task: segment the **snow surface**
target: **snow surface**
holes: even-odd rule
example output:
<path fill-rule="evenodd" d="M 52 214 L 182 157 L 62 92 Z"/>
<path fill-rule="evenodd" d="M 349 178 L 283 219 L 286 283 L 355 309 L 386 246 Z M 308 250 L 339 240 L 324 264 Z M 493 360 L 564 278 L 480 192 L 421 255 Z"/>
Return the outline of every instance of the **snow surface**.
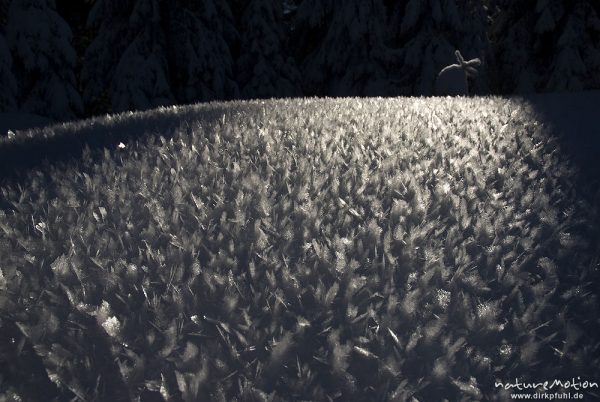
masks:
<path fill-rule="evenodd" d="M 14 132 L 19 131 L 42 127 L 51 124 L 52 120 L 35 114 L 20 112 L 5 112 L 0 114 L 0 137 L 5 136 L 9 130 Z"/>
<path fill-rule="evenodd" d="M 570 158 L 581 170 L 587 178 L 597 181 L 600 177 L 600 161 L 598 157 L 600 153 L 600 122 L 599 118 L 600 108 L 600 91 L 583 91 L 585 92 L 565 93 L 535 94 L 524 96 L 524 100 L 531 104 L 537 113 L 540 121 L 548 125 L 553 132 L 560 140 L 563 152 L 570 154 Z"/>
<path fill-rule="evenodd" d="M 532 94 L 516 98 L 530 104 L 536 112 L 538 121 L 548 127 L 549 133 L 559 138 L 562 152 L 566 153 L 574 164 L 579 167 L 586 177 L 596 180 L 600 177 L 600 141 L 600 124 L 598 119 L 600 100 L 600 91 L 586 91 L 575 93 Z M 241 101 L 202 103 L 194 105 L 163 107 L 143 112 L 129 112 L 67 123 L 50 128 L 55 134 L 65 131 L 78 130 L 83 135 L 97 136 L 99 131 L 106 132 L 107 136 L 123 134 L 123 139 L 139 137 L 150 131 L 168 130 L 184 121 L 197 121 L 204 118 L 219 118 L 229 111 L 235 113 L 241 109 L 252 108 L 261 111 L 271 103 L 263 101 L 247 102 Z M 46 126 L 53 121 L 37 115 L 25 113 L 0 113 L 0 138 L 5 136 L 8 128 L 14 131 Z M 31 130 L 26 135 L 32 138 L 41 135 L 42 130 Z M 302 99 L 298 99 L 299 107 L 302 103 Z"/>
<path fill-rule="evenodd" d="M 573 356 L 592 347 L 593 339 L 564 355 L 546 353 L 527 335 L 565 304 L 571 307 L 551 329 L 557 333 L 556 346 L 570 337 L 571 325 L 595 324 L 581 308 L 587 298 L 577 279 L 596 280 L 593 244 L 598 216 L 579 224 L 592 208 L 572 193 L 571 173 L 558 158 L 542 159 L 531 139 L 540 140 L 544 152 L 555 150 L 541 137 L 549 131 L 534 129 L 535 116 L 524 98 L 472 98 L 320 99 L 230 103 L 212 113 L 204 107 L 161 109 L 142 114 L 122 115 L 124 125 L 107 127 L 113 117 L 105 118 L 95 137 L 121 136 L 97 158 L 83 156 L 81 165 L 63 164 L 45 174 L 20 175 L 23 186 L 3 185 L 8 213 L 1 218 L 4 231 L 17 239 L 1 249 L 9 264 L 24 259 L 34 246 L 47 271 L 56 271 L 49 286 L 55 288 L 79 275 L 77 261 L 64 254 L 56 258 L 56 245 L 69 244 L 71 231 L 83 234 L 70 251 L 99 265 L 123 256 L 135 256 L 145 242 L 154 271 L 165 254 L 173 267 L 189 253 L 171 253 L 174 247 L 206 241 L 201 263 L 211 268 L 216 291 L 198 295 L 208 308 L 210 325 L 239 327 L 236 345 L 283 334 L 270 354 L 242 355 L 231 366 L 248 366 L 250 359 L 273 373 L 295 355 L 295 330 L 277 330 L 288 324 L 288 316 L 257 308 L 241 311 L 235 298 L 225 310 L 210 303 L 216 293 L 227 296 L 229 282 L 246 288 L 257 283 L 255 306 L 267 305 L 273 288 L 283 289 L 283 302 L 296 317 L 316 317 L 316 332 L 338 317 L 322 311 L 342 312 L 339 329 L 297 352 L 307 357 L 306 370 L 321 369 L 321 363 L 312 358 L 314 350 L 333 350 L 334 355 L 358 354 L 356 363 L 368 367 L 378 358 L 395 351 L 394 344 L 414 343 L 414 328 L 425 328 L 427 346 L 438 341 L 456 349 L 464 343 L 462 335 L 476 327 L 474 357 L 497 354 L 497 334 L 506 335 L 507 359 L 519 359 L 519 351 L 530 350 L 524 364 L 541 358 L 583 367 L 587 362 Z M 345 281 L 355 294 L 364 288 L 367 263 L 376 280 L 367 279 L 367 294 L 399 293 L 403 317 L 411 317 L 407 328 L 402 321 L 389 320 L 385 307 L 365 306 L 379 322 L 389 321 L 399 333 L 383 343 L 340 342 L 338 333 L 363 334 L 356 306 L 344 319 L 345 306 L 352 296 L 337 286 Z M 114 310 L 108 303 L 89 307 L 77 280 L 70 299 L 83 319 L 94 309 L 107 335 L 101 340 L 116 358 L 144 331 L 152 328 L 148 321 L 120 333 L 120 326 L 133 310 Z M 47 371 L 73 387 L 92 389 L 99 374 L 105 376 L 106 364 L 88 365 L 81 376 L 77 364 L 63 368 L 43 359 Z M 284 267 L 279 272 L 271 271 L 268 282 L 256 276 L 250 260 L 250 276 L 235 267 L 235 257 L 248 255 L 248 247 L 269 256 L 258 268 Z M 394 373 L 376 378 L 338 360 L 334 369 L 361 385 L 360 393 L 373 394 L 364 384 L 382 385 Z M 441 385 L 444 389 L 474 389 L 472 399 L 490 399 L 487 368 L 467 382 Z M 395 262 L 434 274 L 408 277 L 411 293 L 388 286 Z M 90 291 L 117 300 L 145 277 L 127 274 L 130 267 L 100 280 L 128 280 L 116 295 L 101 285 Z M 294 287 L 279 255 L 297 255 L 322 268 L 311 274 L 310 267 L 301 267 Z M 174 287 L 165 304 L 151 314 L 196 309 L 188 297 L 178 298 Z M 154 346 L 148 342 L 131 359 L 159 369 L 166 359 L 144 350 Z M 453 297 L 465 287 L 465 296 L 447 310 L 451 292 L 429 295 L 429 289 L 440 286 L 449 281 Z M 70 124 L 72 142 L 56 140 L 57 147 L 94 139 Z M 263 331 L 242 328 L 235 316 L 240 310 L 250 322 L 266 321 Z M 124 124 L 134 124 L 154 138 L 136 143 L 129 141 L 132 132 Z M 421 346 L 402 348 L 398 356 L 408 362 L 421 359 Z M 228 362 L 231 352 L 214 340 L 215 351 L 206 358 Z M 170 351 L 183 347 L 187 339 L 173 335 L 173 324 L 167 332 Z M 51 350 L 59 332 L 33 343 L 37 350 Z M 315 289 L 315 303 L 293 303 L 303 289 Z M 567 97 L 540 100 L 540 117 L 545 107 L 560 107 Z M 441 336 L 435 311 L 452 318 Z M 85 363 L 92 350 L 85 345 L 71 353 Z M 61 307 L 74 311 L 68 302 L 41 314 L 61 318 Z M 68 338 L 57 346 L 77 344 L 78 332 L 62 331 Z M 435 367 L 437 353 L 425 353 L 428 359 L 416 369 Z M 463 363 L 443 362 L 442 373 L 459 370 Z M 352 259 L 360 271 L 334 272 Z M 26 295 L 15 294 L 17 310 L 26 308 Z M 50 135 L 36 142 L 45 158 Z M 484 269 L 469 276 L 471 262 L 482 261 Z M 136 383 L 130 381 L 121 395 L 134 395 Z M 130 220 L 132 236 L 122 232 L 124 240 L 115 241 Z M 428 299 L 437 305 L 419 312 L 420 304 Z M 423 261 L 447 258 L 451 263 L 434 265 Z M 0 151 L 20 148 L 0 141 Z M 235 381 L 228 382 L 228 396 L 237 391 Z M 111 397 L 83 394 L 88 399 L 106 400 Z M 178 283 L 193 277 L 180 270 Z M 429 391 L 421 400 L 442 399 Z M 246 395 L 264 395 L 248 385 Z M 572 115 L 566 115 L 566 129 L 572 129 Z M 407 246 L 399 250 L 393 246 L 404 238 Z M 508 278 L 491 290 L 486 284 Z M 205 389 L 221 384 L 208 378 Z M 381 264 L 371 255 L 381 248 Z M 161 288 L 169 276 L 157 274 Z M 188 371 L 184 380 L 196 378 L 196 371 Z M 504 312 L 511 328 L 504 334 Z M 19 289 L 39 291 L 25 282 Z M 486 129 L 500 129 L 486 139 Z M 192 215 L 192 229 L 182 221 Z M 320 376 L 308 386 L 322 386 Z M 566 298 L 548 299 L 555 291 Z M 209 229 L 221 215 L 223 224 Z M 509 305 L 501 305 L 511 288 Z M 88 276 L 88 284 L 98 280 L 96 274 Z M 80 122 L 89 132 L 93 122 Z M 168 362 L 171 366 L 180 366 L 181 359 Z M 333 286 L 323 286 L 321 274 Z M 37 328 L 32 320 L 24 329 Z M 330 390 L 324 381 L 322 396 Z M 298 318 L 300 328 L 309 321 Z M 63 155 L 47 152 L 56 160 Z M 493 339 L 483 343 L 481 334 Z M 102 250 L 92 257 L 90 250 Z M 130 263 L 117 261 L 123 268 Z"/>

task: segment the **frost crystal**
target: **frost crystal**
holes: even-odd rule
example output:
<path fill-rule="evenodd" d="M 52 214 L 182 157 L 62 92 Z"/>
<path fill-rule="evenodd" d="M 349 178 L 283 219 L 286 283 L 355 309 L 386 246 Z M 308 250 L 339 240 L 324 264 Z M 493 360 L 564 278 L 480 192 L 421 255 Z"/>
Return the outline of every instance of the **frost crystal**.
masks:
<path fill-rule="evenodd" d="M 113 316 L 109 318 L 102 324 L 102 326 L 108 334 L 108 335 L 112 337 L 116 337 L 119 333 L 121 328 L 121 324 L 115 316 Z"/>
<path fill-rule="evenodd" d="M 5 288 L 6 290 L 7 282 L 7 281 L 3 274 L 1 267 L 0 270 L 0 289 L 4 290 Z"/>
<path fill-rule="evenodd" d="M 445 310 L 448 306 L 450 302 L 451 293 L 448 291 L 442 289 L 438 289 L 436 297 L 436 300 L 438 304 L 441 308 Z"/>
<path fill-rule="evenodd" d="M 510 356 L 512 352 L 512 347 L 506 343 L 499 348 L 499 352 L 500 356 L 504 357 L 508 357 Z"/>
<path fill-rule="evenodd" d="M 489 303 L 482 303 L 478 304 L 477 309 L 477 316 L 480 320 L 487 321 L 492 321 L 496 319 L 498 311 L 497 310 L 496 306 L 492 303 L 487 302 Z"/>
<path fill-rule="evenodd" d="M 451 187 L 449 183 L 444 183 L 441 188 L 444 195 L 450 193 Z"/>

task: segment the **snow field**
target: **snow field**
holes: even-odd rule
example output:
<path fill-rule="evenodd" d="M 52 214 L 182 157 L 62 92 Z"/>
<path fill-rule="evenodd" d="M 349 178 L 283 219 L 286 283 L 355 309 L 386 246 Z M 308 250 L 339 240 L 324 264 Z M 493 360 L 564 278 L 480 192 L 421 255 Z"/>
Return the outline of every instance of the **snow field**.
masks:
<path fill-rule="evenodd" d="M 17 179 L 5 179 L 1 187 L 0 236 L 0 313 L 48 375 L 45 392 L 60 399 L 76 395 L 86 399 L 159 394 L 166 400 L 316 400 L 501 399 L 507 396 L 493 386 L 495 380 L 533 381 L 582 375 L 598 378 L 597 330 L 598 298 L 594 290 L 598 283 L 598 213 L 574 185 L 575 172 L 530 106 L 515 100 L 491 98 L 302 99 L 228 103 L 216 119 L 197 119 L 188 107 L 176 127 L 128 141 L 126 131 L 111 149 L 87 149 L 79 159 L 30 169 Z M 21 378 L 2 390 L 27 397 L 27 366 L 16 364 L 12 378 Z M 17 360 L 15 350 L 8 348 L 1 352 Z M 148 120 L 167 109 L 145 113 Z"/>

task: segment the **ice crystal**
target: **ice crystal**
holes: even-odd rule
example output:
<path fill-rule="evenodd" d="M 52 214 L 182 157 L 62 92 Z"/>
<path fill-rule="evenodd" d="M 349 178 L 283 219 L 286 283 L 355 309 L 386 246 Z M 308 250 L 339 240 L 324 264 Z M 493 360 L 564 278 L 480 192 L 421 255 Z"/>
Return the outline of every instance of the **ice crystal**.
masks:
<path fill-rule="evenodd" d="M 117 337 L 119 335 L 121 328 L 121 324 L 117 318 L 115 317 L 117 316 L 112 316 L 105 320 L 102 324 L 102 326 L 109 336 L 113 337 Z"/>

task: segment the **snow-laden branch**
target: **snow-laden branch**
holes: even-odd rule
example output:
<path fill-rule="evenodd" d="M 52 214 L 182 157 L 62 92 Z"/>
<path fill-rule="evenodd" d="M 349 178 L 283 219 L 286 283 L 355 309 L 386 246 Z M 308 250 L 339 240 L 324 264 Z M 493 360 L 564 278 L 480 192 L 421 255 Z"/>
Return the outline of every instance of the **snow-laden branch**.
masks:
<path fill-rule="evenodd" d="M 443 68 L 437 76 L 435 88 L 436 95 L 464 96 L 468 95 L 468 78 L 476 78 L 478 74 L 477 68 L 481 65 L 480 59 L 476 58 L 466 61 L 461 54 L 459 50 L 455 50 L 455 54 L 458 64 L 453 64 Z"/>

